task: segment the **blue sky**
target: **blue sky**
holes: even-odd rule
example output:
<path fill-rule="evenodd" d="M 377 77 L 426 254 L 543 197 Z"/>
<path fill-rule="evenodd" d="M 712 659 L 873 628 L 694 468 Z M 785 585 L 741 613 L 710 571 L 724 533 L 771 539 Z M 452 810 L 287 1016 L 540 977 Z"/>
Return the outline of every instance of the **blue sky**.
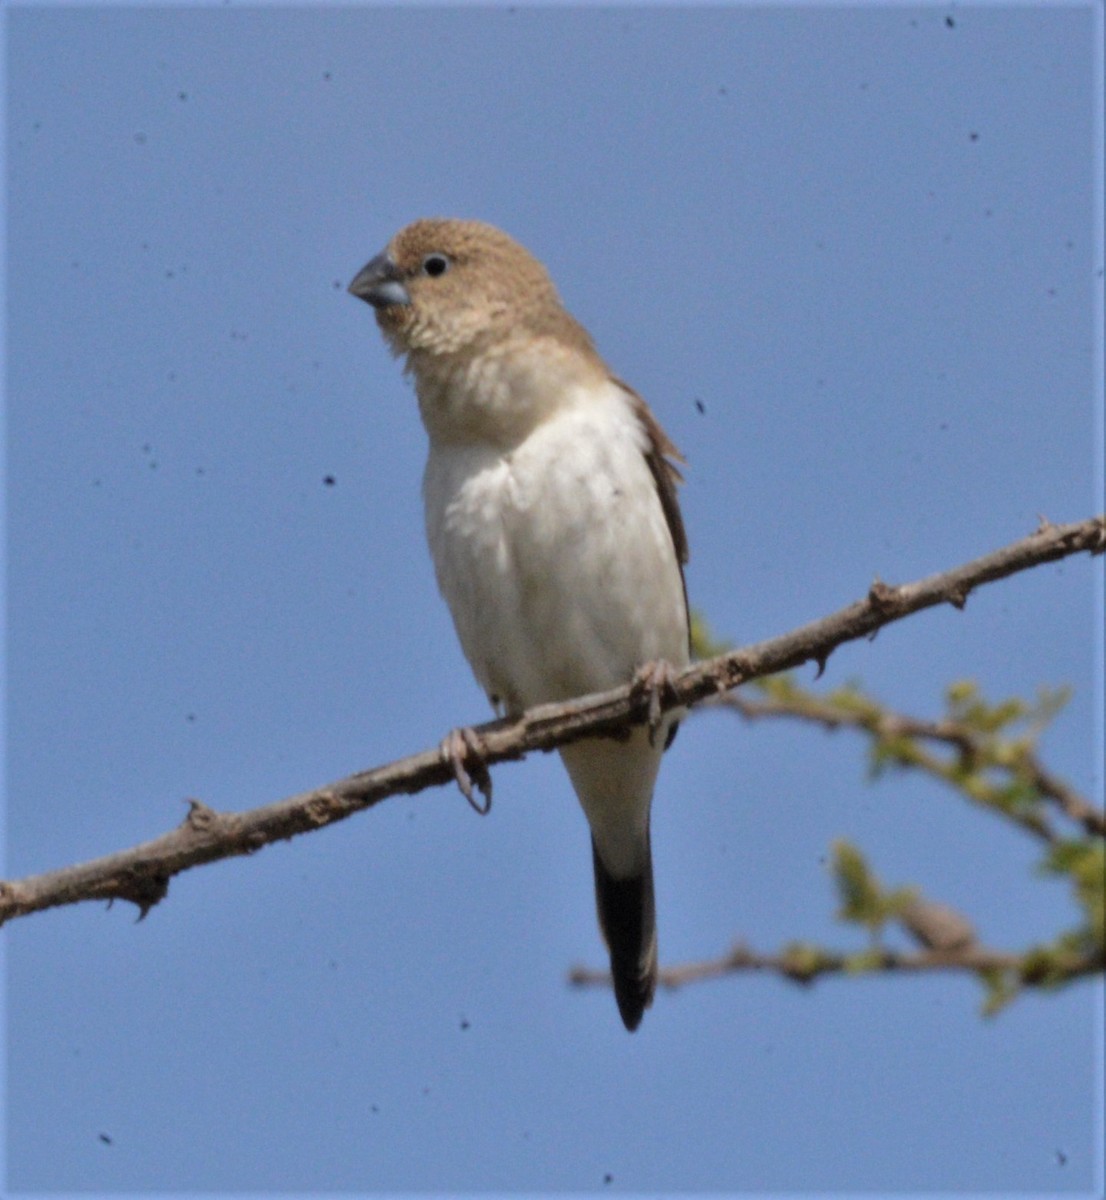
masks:
<path fill-rule="evenodd" d="M 503 226 L 539 255 L 615 370 L 645 396 L 689 461 L 683 506 L 692 546 L 689 593 L 720 634 L 745 642 L 784 632 L 861 596 L 874 577 L 901 582 L 957 564 L 1054 522 L 1102 511 L 1101 5 L 619 9 L 6 7 L 7 875 L 16 877 L 127 847 L 177 824 L 191 795 L 221 810 L 253 807 L 434 744 L 450 728 L 488 715 L 457 646 L 423 546 L 419 484 L 425 446 L 411 392 L 346 282 L 398 227 L 419 215 L 472 215 Z M 565 986 L 571 964 L 600 964 L 585 824 L 555 758 L 496 769 L 496 806 L 482 821 L 451 788 L 392 800 L 338 828 L 174 879 L 168 900 L 137 925 L 127 907 L 78 906 L 7 927 L 7 1191 L 712 1192 L 1086 1192 L 1101 1184 L 1099 986 L 1025 1000 L 986 1023 L 970 980 L 833 981 L 802 991 L 770 978 L 736 978 L 661 995 L 636 1036 L 624 1033 L 609 995 Z M 971 914 L 987 943 L 1021 948 L 1075 919 L 1065 888 L 1035 878 L 1036 847 L 938 789 L 895 777 L 870 785 L 857 743 L 795 726 L 749 727 L 715 713 L 688 720 L 663 769 L 653 816 L 662 963 L 713 957 L 739 937 L 766 951 L 796 937 L 858 947 L 856 932 L 836 925 L 826 854 L 835 836 L 854 839 L 889 883 L 913 882 Z M 893 706 L 932 716 L 949 682 L 970 676 L 994 697 L 1068 683 L 1074 699 L 1043 742 L 1050 766 L 1089 796 L 1101 798 L 1101 559 L 1040 569 L 835 653 L 825 685 L 857 679 Z"/>

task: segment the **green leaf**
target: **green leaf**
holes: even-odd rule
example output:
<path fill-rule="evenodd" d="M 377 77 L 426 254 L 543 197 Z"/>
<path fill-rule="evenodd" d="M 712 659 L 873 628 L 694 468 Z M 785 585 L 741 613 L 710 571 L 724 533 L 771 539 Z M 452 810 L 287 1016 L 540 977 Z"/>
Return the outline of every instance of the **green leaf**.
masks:
<path fill-rule="evenodd" d="M 1086 921 L 1085 940 L 1092 947 L 1101 948 L 1106 942 L 1106 845 L 1088 838 L 1062 841 L 1052 846 L 1041 865 L 1042 873 L 1068 876 L 1071 880 L 1077 903 L 1083 911 Z"/>
<path fill-rule="evenodd" d="M 1015 999 L 1020 989 L 1008 972 L 995 968 L 989 968 L 978 972 L 979 977 L 985 988 L 985 998 L 981 1013 L 986 1017 L 993 1017 Z"/>
<path fill-rule="evenodd" d="M 781 952 L 782 968 L 785 974 L 794 981 L 803 984 L 809 984 L 834 961 L 825 951 L 815 944 L 803 942 L 792 942 L 785 946 Z"/>
<path fill-rule="evenodd" d="M 848 955 L 844 961 L 844 969 L 847 974 L 856 975 L 882 970 L 886 955 L 876 947 L 868 950 Z"/>
<path fill-rule="evenodd" d="M 865 858 L 857 848 L 842 839 L 833 844 L 833 869 L 841 904 L 837 915 L 843 920 L 866 925 L 875 931 L 888 919 L 884 909 L 882 891 L 878 882 L 869 870 Z"/>
<path fill-rule="evenodd" d="M 693 610 L 691 614 L 690 638 L 692 658 L 697 659 L 713 658 L 724 653 L 733 648 L 731 642 L 717 638 L 712 631 L 706 618 L 700 610 Z"/>

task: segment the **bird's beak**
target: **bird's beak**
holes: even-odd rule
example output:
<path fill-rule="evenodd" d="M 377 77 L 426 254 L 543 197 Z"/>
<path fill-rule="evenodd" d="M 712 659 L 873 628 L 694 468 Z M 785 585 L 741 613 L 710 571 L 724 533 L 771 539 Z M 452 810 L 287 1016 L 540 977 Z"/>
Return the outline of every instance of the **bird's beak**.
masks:
<path fill-rule="evenodd" d="M 380 309 L 395 305 L 409 305 L 412 300 L 401 280 L 395 263 L 385 252 L 371 259 L 354 278 L 348 288 L 349 293 Z"/>

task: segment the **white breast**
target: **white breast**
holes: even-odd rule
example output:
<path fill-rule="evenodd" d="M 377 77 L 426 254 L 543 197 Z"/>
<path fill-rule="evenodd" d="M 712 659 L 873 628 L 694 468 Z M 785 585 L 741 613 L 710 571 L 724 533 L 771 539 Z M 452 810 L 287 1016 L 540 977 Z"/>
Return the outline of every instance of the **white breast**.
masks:
<path fill-rule="evenodd" d="M 615 686 L 628 680 L 641 663 L 662 658 L 678 666 L 687 662 L 687 629 L 683 588 L 676 555 L 645 454 L 646 438 L 621 387 L 607 382 L 569 399 L 508 453 L 483 445 L 432 445 L 424 479 L 427 532 L 439 584 L 451 611 L 465 653 L 482 687 L 507 711 Z"/>

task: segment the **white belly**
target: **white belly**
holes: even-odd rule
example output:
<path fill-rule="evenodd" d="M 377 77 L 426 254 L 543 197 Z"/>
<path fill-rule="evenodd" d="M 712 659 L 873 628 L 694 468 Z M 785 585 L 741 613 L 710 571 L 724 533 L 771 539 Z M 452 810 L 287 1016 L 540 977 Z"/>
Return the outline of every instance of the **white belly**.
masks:
<path fill-rule="evenodd" d="M 687 662 L 687 628 L 683 587 L 676 556 L 644 450 L 644 434 L 614 388 L 609 402 L 571 408 L 546 421 L 507 455 L 486 446 L 432 446 L 424 480 L 427 532 L 439 584 L 452 613 L 462 647 L 481 685 L 498 706 L 511 712 L 539 703 L 606 689 L 627 681 L 640 664 L 662 658 L 679 667 Z"/>

